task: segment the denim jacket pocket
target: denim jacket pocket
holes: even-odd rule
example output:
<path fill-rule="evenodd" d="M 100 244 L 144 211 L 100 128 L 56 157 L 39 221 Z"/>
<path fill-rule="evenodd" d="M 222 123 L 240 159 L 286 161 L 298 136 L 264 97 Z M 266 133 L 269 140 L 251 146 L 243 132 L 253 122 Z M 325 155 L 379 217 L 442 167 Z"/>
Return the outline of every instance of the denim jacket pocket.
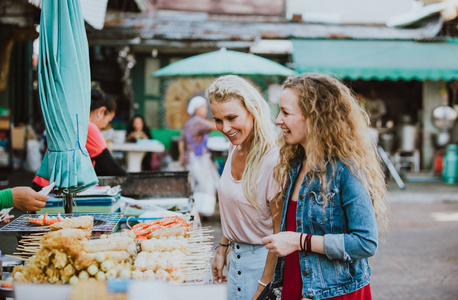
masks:
<path fill-rule="evenodd" d="M 319 233 L 323 234 L 331 231 L 331 226 L 330 221 L 333 211 L 333 205 L 334 207 L 333 200 L 336 193 L 333 191 L 326 193 L 327 203 L 325 207 L 325 200 L 322 193 L 319 191 L 310 191 L 309 193 L 311 200 L 310 206 L 311 212 L 311 217 L 316 223 L 317 228 L 315 228 L 315 234 Z"/>
<path fill-rule="evenodd" d="M 325 258 L 319 260 L 319 263 L 322 275 L 322 283 L 324 283 L 323 288 L 331 288 L 341 286 L 349 283 L 353 281 L 353 278 L 350 269 L 350 264 L 347 262 L 343 262 L 336 260 L 330 260 Z"/>

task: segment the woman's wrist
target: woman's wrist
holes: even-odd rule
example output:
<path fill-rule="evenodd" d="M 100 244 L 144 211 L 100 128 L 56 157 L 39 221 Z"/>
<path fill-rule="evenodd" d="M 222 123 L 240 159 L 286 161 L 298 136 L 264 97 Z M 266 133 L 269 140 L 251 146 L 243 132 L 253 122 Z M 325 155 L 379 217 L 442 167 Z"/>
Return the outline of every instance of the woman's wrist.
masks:
<path fill-rule="evenodd" d="M 265 287 L 269 284 L 267 283 L 265 283 L 260 280 L 258 280 L 258 284 L 264 287 Z"/>
<path fill-rule="evenodd" d="M 227 252 L 227 250 L 230 246 L 230 242 L 225 243 L 221 242 L 219 242 L 219 243 L 215 248 L 215 250 L 220 251 L 218 250 L 222 249 Z"/>

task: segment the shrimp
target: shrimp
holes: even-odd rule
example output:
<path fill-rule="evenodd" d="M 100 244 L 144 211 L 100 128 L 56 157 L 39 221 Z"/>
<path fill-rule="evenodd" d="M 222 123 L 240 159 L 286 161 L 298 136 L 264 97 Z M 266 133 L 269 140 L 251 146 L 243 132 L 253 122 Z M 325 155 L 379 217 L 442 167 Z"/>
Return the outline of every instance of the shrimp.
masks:
<path fill-rule="evenodd" d="M 29 221 L 32 223 L 39 225 L 51 225 L 57 222 L 64 220 L 63 216 L 62 218 L 60 214 L 60 212 L 57 217 L 48 217 L 48 213 L 45 213 L 42 217 L 34 218 L 29 218 Z"/>

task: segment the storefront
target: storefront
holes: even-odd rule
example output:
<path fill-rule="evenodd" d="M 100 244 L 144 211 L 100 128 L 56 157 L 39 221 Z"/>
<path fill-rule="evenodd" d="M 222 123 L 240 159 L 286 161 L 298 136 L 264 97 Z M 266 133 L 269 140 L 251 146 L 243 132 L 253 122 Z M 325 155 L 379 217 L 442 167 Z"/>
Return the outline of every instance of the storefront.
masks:
<path fill-rule="evenodd" d="M 458 50 L 458 43 L 452 40 L 434 41 L 377 40 L 346 40 L 334 39 L 318 40 L 310 39 L 304 40 L 294 39 L 293 68 L 300 73 L 307 72 L 320 72 L 330 74 L 334 74 L 343 79 L 357 92 L 366 92 L 374 88 L 379 97 L 385 101 L 387 112 L 383 120 L 383 126 L 391 119 L 395 124 L 401 122 L 403 115 L 409 115 L 412 123 L 418 125 L 421 133 L 419 148 L 421 155 L 422 169 L 430 170 L 435 150 L 434 135 L 438 133 L 431 120 L 432 111 L 439 105 L 454 105 L 453 100 L 447 93 L 447 83 L 458 78 L 458 62 L 455 57 Z"/>

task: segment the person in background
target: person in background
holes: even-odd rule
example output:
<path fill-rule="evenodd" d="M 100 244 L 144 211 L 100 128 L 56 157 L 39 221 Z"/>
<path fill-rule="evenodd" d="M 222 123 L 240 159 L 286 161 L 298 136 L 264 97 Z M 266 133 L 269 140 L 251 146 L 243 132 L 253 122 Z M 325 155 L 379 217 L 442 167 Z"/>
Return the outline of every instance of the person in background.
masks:
<path fill-rule="evenodd" d="M 46 201 L 50 198 L 48 196 L 40 194 L 29 187 L 20 186 L 20 187 L 9 188 L 0 191 L 0 210 L 7 208 L 13 207 L 20 210 L 25 211 L 38 211 L 46 205 Z M 9 217 L 2 220 L 6 223 L 10 222 L 9 221 Z"/>
<path fill-rule="evenodd" d="M 207 143 L 209 136 L 209 132 L 216 129 L 214 122 L 207 120 L 208 106 L 207 100 L 203 97 L 199 96 L 195 96 L 190 101 L 188 105 L 187 111 L 190 116 L 180 137 L 179 146 L 179 158 L 180 164 L 189 170 L 190 179 L 197 210 L 203 217 L 208 217 L 214 214 L 216 203 L 216 187 L 219 179 L 219 175 L 212 159 L 210 151 L 207 147 Z"/>
<path fill-rule="evenodd" d="M 376 128 L 380 128 L 382 125 L 382 117 L 386 115 L 387 111 L 385 102 L 377 96 L 377 92 L 372 88 L 369 93 L 368 97 L 366 98 L 365 107 L 368 114 L 370 118 L 371 124 L 372 127 Z"/>
<path fill-rule="evenodd" d="M 201 96 L 194 96 L 189 102 L 187 111 L 190 117 L 186 123 L 184 130 L 180 137 L 179 146 L 179 161 L 182 166 L 187 166 L 189 162 L 190 153 L 194 153 L 194 155 L 199 156 L 204 153 L 208 153 L 207 142 L 210 131 L 217 129 L 215 123 L 208 120 L 206 118 L 208 111 L 208 104 L 206 99 Z"/>
<path fill-rule="evenodd" d="M 91 108 L 88 126 L 88 133 L 87 137 L 86 148 L 92 161 L 97 176 L 124 176 L 128 174 L 113 158 L 109 150 L 108 150 L 106 142 L 102 134 L 101 129 L 105 128 L 111 121 L 115 115 L 116 109 L 116 104 L 112 97 L 105 93 L 99 87 L 93 87 L 91 90 Z M 50 184 L 48 180 L 37 175 L 35 175 L 32 184 L 32 188 L 37 191 Z"/>
<path fill-rule="evenodd" d="M 92 88 L 91 93 L 91 107 L 86 148 L 92 160 L 97 176 L 124 176 L 128 174 L 113 158 L 109 150 L 108 150 L 106 142 L 100 130 L 107 126 L 115 116 L 117 106 L 113 98 L 98 88 Z"/>
<path fill-rule="evenodd" d="M 269 253 L 262 243 L 262 237 L 279 232 L 280 220 L 280 206 L 272 205 L 271 201 L 277 193 L 278 189 L 273 177 L 273 168 L 278 163 L 279 150 L 276 146 L 276 132 L 268 104 L 251 84 L 241 77 L 232 75 L 218 77 L 207 90 L 207 94 L 215 121 L 217 129 L 225 135 L 231 143 L 226 163 L 218 185 L 218 195 L 223 235 L 219 243 L 212 268 L 214 282 L 228 281 L 228 299 L 256 299 L 265 286 L 273 279 L 276 256 Z M 228 266 L 228 276 L 224 276 L 224 268 Z M 230 248 L 230 259 L 226 256 Z"/>
<path fill-rule="evenodd" d="M 283 208 L 280 233 L 264 237 L 262 241 L 271 254 L 278 256 L 273 285 L 283 283 L 282 299 L 294 300 L 303 298 L 324 299 L 371 299 L 369 280 L 371 272 L 367 259 L 376 253 L 378 242 L 378 224 L 385 230 L 387 207 L 384 197 L 386 190 L 382 169 L 376 148 L 368 133 L 369 118 L 349 89 L 339 79 L 326 75 L 309 73 L 289 78 L 285 81 L 280 99 L 280 112 L 275 122 L 283 130 L 280 139 L 280 163 L 275 167 L 274 176 L 277 183 L 284 187 L 276 196 L 274 201 L 283 202 Z"/>
<path fill-rule="evenodd" d="M 151 134 L 150 130 L 146 124 L 144 119 L 143 116 L 139 115 L 135 115 L 129 122 L 126 129 L 126 140 L 129 142 L 136 142 L 137 140 L 146 139 L 151 139 L 153 138 Z"/>
<path fill-rule="evenodd" d="M 143 116 L 139 115 L 135 115 L 129 122 L 126 128 L 126 140 L 129 142 L 137 142 L 138 140 L 149 139 L 153 139 L 151 132 L 149 128 L 146 124 Z M 142 161 L 142 170 L 151 170 L 155 168 L 151 165 L 153 157 L 153 153 L 147 152 Z M 154 153 L 154 157 L 158 154 Z"/>

